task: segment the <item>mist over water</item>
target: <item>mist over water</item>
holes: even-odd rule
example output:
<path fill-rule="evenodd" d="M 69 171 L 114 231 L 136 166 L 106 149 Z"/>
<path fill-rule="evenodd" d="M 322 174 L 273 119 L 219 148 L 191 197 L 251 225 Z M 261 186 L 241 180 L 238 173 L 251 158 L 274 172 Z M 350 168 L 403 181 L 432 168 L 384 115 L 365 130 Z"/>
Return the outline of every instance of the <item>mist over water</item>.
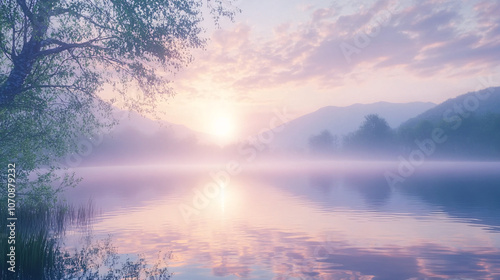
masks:
<path fill-rule="evenodd" d="M 397 172 L 400 161 L 358 161 L 308 160 L 296 161 L 271 158 L 228 168 L 228 160 L 217 163 L 201 162 L 193 166 L 186 162 L 177 164 L 78 168 L 75 172 L 84 178 L 81 186 L 67 192 L 69 202 L 78 203 L 90 197 L 102 214 L 92 226 L 96 236 L 105 236 L 111 233 L 120 253 L 127 254 L 142 253 L 152 257 L 160 249 L 174 252 L 168 267 L 176 279 L 420 279 L 426 278 L 441 279 L 459 278 L 486 279 L 498 279 L 500 272 L 500 188 L 500 164 L 492 162 L 426 162 L 416 167 L 412 174 L 396 185 L 389 184 L 384 173 L 389 171 Z"/>
<path fill-rule="evenodd" d="M 128 127 L 104 138 L 78 159 L 74 172 L 84 180 L 79 187 L 66 192 L 69 203 L 80 204 L 91 199 L 100 213 L 91 226 L 97 239 L 111 235 L 121 257 L 141 254 L 152 260 L 159 251 L 172 252 L 167 269 L 174 274 L 173 279 L 494 279 L 500 279 L 500 133 L 500 115 L 492 105 L 461 114 L 450 109 L 487 93 L 500 103 L 500 89 L 494 88 L 467 94 L 436 106 L 406 121 L 402 117 L 394 118 L 403 111 L 420 104 L 411 104 L 405 109 L 396 104 L 382 103 L 345 107 L 326 107 L 310 114 L 275 126 L 271 125 L 240 142 L 222 145 L 198 141 L 195 136 L 177 139 L 172 131 L 159 129 L 151 135 Z M 383 114 L 392 110 L 391 123 L 398 122 L 400 127 L 391 126 L 385 118 L 377 114 L 360 115 L 356 108 L 366 111 L 377 109 Z M 220 132 L 228 132 L 228 117 L 215 125 Z M 78 241 L 73 234 L 66 244 L 78 247 Z M 362 123 L 344 126 L 343 119 Z"/>
<path fill-rule="evenodd" d="M 500 280 L 500 0 L 452 1 L 255 1 L 223 0 L 156 1 L 2 0 L 0 6 L 0 215 L 6 224 L 0 234 L 0 279 L 32 280 L 55 279 L 161 279 L 364 280 L 475 279 Z"/>

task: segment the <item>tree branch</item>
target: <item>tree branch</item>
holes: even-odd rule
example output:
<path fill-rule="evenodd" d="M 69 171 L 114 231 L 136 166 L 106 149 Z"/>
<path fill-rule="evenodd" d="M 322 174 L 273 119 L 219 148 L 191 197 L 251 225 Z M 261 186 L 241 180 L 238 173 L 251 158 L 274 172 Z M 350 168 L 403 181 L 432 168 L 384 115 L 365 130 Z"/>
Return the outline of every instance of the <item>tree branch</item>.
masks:
<path fill-rule="evenodd" d="M 0 43 L 0 49 L 5 55 L 8 59 L 12 61 L 11 54 L 11 53 L 7 48 L 6 46 Z M 0 34 L 0 42 L 4 40 L 1 40 L 3 36 L 3 34 Z"/>
<path fill-rule="evenodd" d="M 67 50 L 78 48 L 85 48 L 87 47 L 103 49 L 108 49 L 101 46 L 96 45 L 92 44 L 95 42 L 112 39 L 114 37 L 107 37 L 105 38 L 98 38 L 81 43 L 66 43 L 56 39 L 50 38 L 46 39 L 42 41 L 42 47 L 45 46 L 54 44 L 60 46 L 55 48 L 47 49 L 39 52 L 34 56 L 36 57 L 47 56 L 47 55 L 56 54 L 64 51 Z"/>
<path fill-rule="evenodd" d="M 20 6 L 23 12 L 28 18 L 33 25 L 35 23 L 34 16 L 30 9 L 28 7 L 25 1 L 26 0 L 17 0 L 18 5 Z"/>
<path fill-rule="evenodd" d="M 72 85 L 35 85 L 33 86 L 25 87 L 20 90 L 23 91 L 27 91 L 32 89 L 43 88 L 55 88 L 76 89 L 81 89 L 83 88 Z"/>
<path fill-rule="evenodd" d="M 53 10 L 49 13 L 50 15 L 51 16 L 57 16 L 62 14 L 71 12 L 71 10 L 66 8 L 54 8 L 56 9 L 51 9 Z"/>
<path fill-rule="evenodd" d="M 16 31 L 15 27 L 15 23 L 12 23 L 12 40 L 11 53 L 11 57 L 14 59 L 16 56 L 16 48 L 15 50 L 16 44 L 16 40 L 14 39 L 16 39 L 15 35 Z"/>
<path fill-rule="evenodd" d="M 87 21 L 95 26 L 103 29 L 117 31 L 111 27 L 106 26 L 97 22 L 90 17 L 77 12 L 75 10 L 64 8 L 56 8 L 55 10 L 54 8 L 50 14 L 52 16 L 57 16 L 65 13 L 69 13 L 79 18 L 81 18 Z"/>

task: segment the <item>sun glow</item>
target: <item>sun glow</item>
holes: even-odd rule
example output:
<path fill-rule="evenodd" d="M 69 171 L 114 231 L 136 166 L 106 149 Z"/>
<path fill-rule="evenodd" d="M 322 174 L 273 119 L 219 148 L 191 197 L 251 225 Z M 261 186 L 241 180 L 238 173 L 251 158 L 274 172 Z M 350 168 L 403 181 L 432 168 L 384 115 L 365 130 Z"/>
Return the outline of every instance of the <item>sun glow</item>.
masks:
<path fill-rule="evenodd" d="M 233 140 L 234 136 L 234 129 L 235 131 L 234 123 L 233 119 L 228 116 L 224 115 L 219 115 L 213 119 L 210 131 L 212 135 L 216 137 L 218 142 L 225 144 Z"/>

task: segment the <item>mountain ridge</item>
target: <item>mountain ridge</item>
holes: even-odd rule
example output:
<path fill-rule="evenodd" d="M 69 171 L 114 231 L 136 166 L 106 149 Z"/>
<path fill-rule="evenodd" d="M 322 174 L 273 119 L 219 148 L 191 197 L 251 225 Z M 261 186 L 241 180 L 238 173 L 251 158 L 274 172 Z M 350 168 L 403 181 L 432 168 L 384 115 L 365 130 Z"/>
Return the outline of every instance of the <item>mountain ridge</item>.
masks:
<path fill-rule="evenodd" d="M 358 103 L 348 106 L 343 107 L 335 106 L 326 106 L 310 113 L 296 118 L 288 122 L 283 125 L 283 131 L 276 133 L 275 138 L 269 145 L 274 149 L 297 150 L 302 150 L 307 148 L 308 140 L 311 135 L 317 134 L 324 130 L 328 130 L 334 135 L 341 137 L 356 130 L 368 114 L 377 114 L 386 120 L 391 127 L 395 128 L 408 119 L 421 113 L 437 105 L 429 102 L 394 103 L 383 101 L 373 103 L 365 104 Z"/>
<path fill-rule="evenodd" d="M 416 126 L 420 121 L 428 121 L 435 126 L 439 124 L 440 122 L 445 121 L 447 111 L 451 110 L 450 118 L 455 114 L 461 115 L 459 111 L 461 110 L 465 113 L 473 113 L 477 115 L 483 115 L 489 113 L 496 113 L 500 114 L 500 91 L 500 87 L 491 87 L 476 91 L 468 92 L 464 94 L 451 98 L 420 114 L 408 120 L 401 124 L 400 128 Z M 477 108 L 475 109 L 474 108 L 476 103 L 477 101 Z M 483 94 L 489 94 L 487 97 Z M 474 109 L 474 110 L 467 110 L 469 109 Z"/>

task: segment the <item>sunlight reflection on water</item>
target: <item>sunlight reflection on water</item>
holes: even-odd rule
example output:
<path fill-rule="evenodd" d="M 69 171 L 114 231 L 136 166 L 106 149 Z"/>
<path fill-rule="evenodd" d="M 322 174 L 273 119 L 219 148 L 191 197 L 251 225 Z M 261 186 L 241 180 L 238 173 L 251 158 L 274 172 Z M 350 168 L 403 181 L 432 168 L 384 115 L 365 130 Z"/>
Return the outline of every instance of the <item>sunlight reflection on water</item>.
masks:
<path fill-rule="evenodd" d="M 92 197 L 97 207 L 102 209 L 102 216 L 93 224 L 96 235 L 112 234 L 120 252 L 153 254 L 160 249 L 174 251 L 171 270 L 177 273 L 173 279 L 304 279 L 386 279 L 430 278 L 441 279 L 455 278 L 494 279 L 500 275 L 500 170 L 498 163 L 426 163 L 400 186 L 390 187 L 383 176 L 383 171 L 397 163 L 391 162 L 352 162 L 291 163 L 281 166 L 271 163 L 255 166 L 232 178 L 229 184 L 203 208 L 197 209 L 189 221 L 184 220 L 178 205 L 193 205 L 194 191 L 211 179 L 202 167 L 196 172 L 188 172 L 187 168 L 145 167 L 83 168 L 77 172 L 86 179 L 80 186 L 68 193 L 68 200 L 76 202 Z M 209 170 L 215 166 L 203 166 Z"/>

